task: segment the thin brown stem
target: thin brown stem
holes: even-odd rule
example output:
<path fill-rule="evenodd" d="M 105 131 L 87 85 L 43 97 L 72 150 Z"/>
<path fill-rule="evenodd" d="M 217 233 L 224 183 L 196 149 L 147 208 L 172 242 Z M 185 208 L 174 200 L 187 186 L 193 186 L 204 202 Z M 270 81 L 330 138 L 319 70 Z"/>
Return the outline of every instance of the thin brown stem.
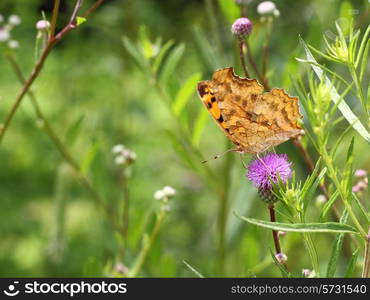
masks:
<path fill-rule="evenodd" d="M 282 255 L 283 253 L 281 249 L 280 241 L 279 238 L 278 231 L 274 230 L 272 230 L 272 234 L 275 248 L 276 255 Z M 274 204 L 270 204 L 268 207 L 270 216 L 270 221 L 272 222 L 276 222 L 276 217 L 275 213 Z M 280 263 L 284 266 L 287 271 L 288 269 L 287 265 L 285 261 L 280 261 Z"/>
<path fill-rule="evenodd" d="M 280 242 L 279 240 L 278 231 L 274 230 L 272 230 L 272 232 L 275 248 L 276 254 L 282 253 L 281 250 Z M 270 215 L 270 221 L 272 222 L 276 222 L 276 218 L 274 206 L 273 204 L 269 205 L 268 207 Z"/>
<path fill-rule="evenodd" d="M 97 9 L 105 0 L 99 0 L 95 2 L 82 16 L 85 18 L 87 17 Z"/>
<path fill-rule="evenodd" d="M 247 78 L 250 78 L 250 76 L 247 70 L 246 64 L 245 61 L 244 49 L 245 45 L 244 41 L 241 37 L 239 40 L 239 52 L 240 60 L 242 67 L 244 73 Z"/>
<path fill-rule="evenodd" d="M 74 24 L 75 21 L 83 3 L 83 0 L 77 0 L 72 15 L 71 15 L 69 23 L 72 24 Z"/>
<path fill-rule="evenodd" d="M 55 32 L 56 28 L 56 25 L 59 12 L 60 0 L 55 0 L 53 9 L 51 21 L 50 34 L 50 38 L 54 37 Z"/>

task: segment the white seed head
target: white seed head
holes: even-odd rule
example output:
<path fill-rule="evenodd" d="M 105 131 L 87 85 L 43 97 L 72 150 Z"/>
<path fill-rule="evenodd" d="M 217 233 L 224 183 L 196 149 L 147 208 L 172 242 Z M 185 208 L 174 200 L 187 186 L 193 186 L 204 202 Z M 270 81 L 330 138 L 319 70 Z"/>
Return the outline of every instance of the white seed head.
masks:
<path fill-rule="evenodd" d="M 9 24 L 14 26 L 22 24 L 21 23 L 21 18 L 17 15 L 12 15 L 10 16 L 9 17 L 8 22 Z"/>
<path fill-rule="evenodd" d="M 12 49 L 20 48 L 19 47 L 19 42 L 15 40 L 12 40 L 8 41 L 8 47 Z"/>

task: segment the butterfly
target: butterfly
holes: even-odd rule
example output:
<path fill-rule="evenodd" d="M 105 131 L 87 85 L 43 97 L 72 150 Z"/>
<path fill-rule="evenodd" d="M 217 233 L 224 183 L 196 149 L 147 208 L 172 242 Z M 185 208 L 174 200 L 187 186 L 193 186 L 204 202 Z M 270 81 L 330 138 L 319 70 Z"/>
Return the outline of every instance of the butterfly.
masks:
<path fill-rule="evenodd" d="M 243 78 L 236 75 L 231 67 L 217 70 L 213 73 L 212 80 L 200 81 L 197 86 L 198 93 L 203 103 L 216 122 L 230 140 L 236 145 L 236 152 L 257 154 L 266 150 L 271 147 L 276 146 L 290 139 L 301 135 L 303 131 L 299 123 L 302 116 L 299 111 L 298 98 L 289 96 L 283 89 L 275 88 L 268 92 L 264 92 L 264 88 L 260 85 L 256 79 Z"/>

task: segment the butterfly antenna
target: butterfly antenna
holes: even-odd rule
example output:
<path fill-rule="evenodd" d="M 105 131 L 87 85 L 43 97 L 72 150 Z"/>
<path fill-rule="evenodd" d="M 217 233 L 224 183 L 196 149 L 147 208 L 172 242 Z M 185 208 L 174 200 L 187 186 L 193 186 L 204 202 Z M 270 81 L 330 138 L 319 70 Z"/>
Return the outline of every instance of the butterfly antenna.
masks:
<path fill-rule="evenodd" d="M 245 169 L 248 169 L 248 167 L 245 163 L 243 159 L 243 153 L 240 153 L 240 159 L 242 164 Z"/>
<path fill-rule="evenodd" d="M 209 158 L 206 160 L 202 161 L 203 164 L 208 162 L 209 161 L 213 159 L 217 159 L 225 154 L 229 152 L 237 152 L 237 149 L 233 148 L 231 149 L 229 149 L 220 154 L 216 155 L 213 155 L 215 156 Z"/>

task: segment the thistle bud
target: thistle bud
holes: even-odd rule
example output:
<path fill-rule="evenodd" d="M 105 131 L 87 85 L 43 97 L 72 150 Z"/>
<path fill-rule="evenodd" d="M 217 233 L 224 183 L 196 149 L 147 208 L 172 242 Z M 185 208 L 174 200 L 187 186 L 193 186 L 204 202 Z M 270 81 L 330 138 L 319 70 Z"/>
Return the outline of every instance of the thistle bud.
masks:
<path fill-rule="evenodd" d="M 233 24 L 231 28 L 231 30 L 232 34 L 240 37 L 244 37 L 250 34 L 252 30 L 253 26 L 252 22 L 247 18 L 238 18 Z"/>

